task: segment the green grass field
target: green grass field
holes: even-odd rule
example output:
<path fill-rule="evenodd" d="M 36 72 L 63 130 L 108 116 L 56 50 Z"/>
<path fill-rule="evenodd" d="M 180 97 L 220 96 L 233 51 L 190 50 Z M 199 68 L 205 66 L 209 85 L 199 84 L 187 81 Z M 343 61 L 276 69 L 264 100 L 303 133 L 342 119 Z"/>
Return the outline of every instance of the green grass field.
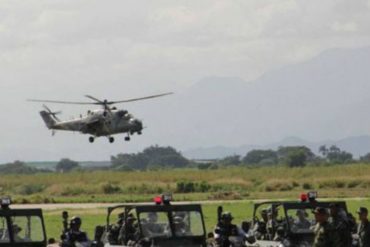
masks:
<path fill-rule="evenodd" d="M 1 175 L 0 184 L 0 195 L 11 195 L 16 203 L 73 203 L 96 202 L 134 202 L 151 201 L 153 197 L 164 192 L 174 192 L 174 200 L 181 201 L 239 200 L 239 202 L 225 205 L 225 209 L 233 212 L 238 222 L 243 219 L 250 218 L 252 207 L 250 200 L 259 199 L 297 199 L 302 191 L 317 190 L 320 198 L 370 198 L 370 165 L 362 164 L 353 164 L 342 166 L 320 166 L 300 168 L 289 168 L 284 166 L 255 168 L 241 167 L 234 167 L 212 170 L 183 169 L 152 171 L 119 172 L 111 171 L 77 172 L 65 174 L 47 173 L 28 175 Z M 93 210 L 71 210 L 70 215 L 81 215 L 85 222 L 84 227 L 92 237 L 93 228 L 98 224 L 105 224 L 105 209 L 98 208 Z M 46 220 L 49 236 L 58 238 L 61 231 L 60 211 L 45 211 Z M 210 230 L 216 222 L 216 204 L 204 205 L 207 226 Z M 192 184 L 196 189 L 196 193 L 178 193 L 180 181 L 185 181 L 186 186 Z M 370 201 L 366 199 L 365 201 L 349 200 L 349 207 L 352 211 L 360 205 L 370 206 Z"/>
<path fill-rule="evenodd" d="M 275 167 L 250 168 L 244 167 L 235 167 L 213 170 L 184 169 L 174 170 L 152 171 L 118 172 L 111 171 L 77 172 L 65 174 L 49 173 L 26 175 L 2 175 L 0 182 L 0 193 L 4 195 L 11 195 L 16 202 L 24 203 L 83 202 L 125 202 L 148 201 L 155 195 L 168 191 L 176 193 L 176 200 L 231 200 L 277 198 L 296 198 L 301 191 L 318 190 L 321 197 L 370 197 L 370 166 L 363 164 L 353 164 L 353 165 L 310 167 L 301 168 Z M 185 181 L 186 186 L 191 185 L 195 193 L 179 193 L 178 182 Z"/>

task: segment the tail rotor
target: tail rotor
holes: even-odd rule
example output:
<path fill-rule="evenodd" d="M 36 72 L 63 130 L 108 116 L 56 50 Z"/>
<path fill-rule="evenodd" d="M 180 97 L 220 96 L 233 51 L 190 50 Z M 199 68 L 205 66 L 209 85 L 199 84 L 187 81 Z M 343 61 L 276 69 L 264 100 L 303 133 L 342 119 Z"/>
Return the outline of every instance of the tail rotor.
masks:
<path fill-rule="evenodd" d="M 57 120 L 58 121 L 60 121 L 60 119 L 56 116 L 62 113 L 61 111 L 55 111 L 57 112 L 50 111 L 52 110 L 45 105 L 43 105 L 43 107 L 47 112 L 47 114 L 51 116 Z"/>

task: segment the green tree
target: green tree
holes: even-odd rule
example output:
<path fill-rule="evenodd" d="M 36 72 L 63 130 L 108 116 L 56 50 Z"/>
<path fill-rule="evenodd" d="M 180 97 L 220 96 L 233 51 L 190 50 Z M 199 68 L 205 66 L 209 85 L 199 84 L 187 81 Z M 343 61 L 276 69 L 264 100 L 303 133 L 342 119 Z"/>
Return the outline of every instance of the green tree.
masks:
<path fill-rule="evenodd" d="M 231 155 L 233 156 L 228 156 L 218 161 L 219 164 L 225 166 L 235 166 L 240 165 L 241 162 L 240 157 L 239 155 Z"/>
<path fill-rule="evenodd" d="M 304 150 L 300 149 L 301 150 L 297 149 L 298 150 L 294 150 L 289 153 L 288 152 L 287 159 L 287 165 L 290 167 L 304 167 L 306 164 L 307 156 Z"/>
<path fill-rule="evenodd" d="M 343 151 L 338 147 L 335 145 L 333 145 L 328 148 L 325 146 L 320 147 L 320 151 L 321 149 L 324 151 L 321 151 L 322 154 L 326 159 L 329 163 L 336 164 L 344 164 L 353 162 L 353 156 L 351 153 L 344 151 Z"/>
<path fill-rule="evenodd" d="M 319 153 L 321 153 L 325 158 L 326 156 L 329 151 L 327 147 L 325 146 L 327 145 L 323 145 L 319 147 Z"/>
<path fill-rule="evenodd" d="M 158 156 L 150 160 L 148 164 L 148 167 L 156 167 L 154 166 L 173 168 L 182 168 L 188 165 L 189 163 L 189 161 L 180 155 L 172 154 L 168 155 L 164 155 Z"/>
<path fill-rule="evenodd" d="M 288 156 L 292 153 L 296 153 L 297 151 L 301 151 L 305 154 L 307 162 L 308 161 L 312 161 L 314 160 L 316 156 L 315 155 L 308 147 L 304 146 L 283 146 L 279 147 L 277 152 L 279 160 L 281 161 L 285 161 Z"/>
<path fill-rule="evenodd" d="M 277 164 L 278 158 L 277 154 L 275 151 L 271 150 L 253 150 L 249 152 L 246 155 L 242 160 L 243 163 L 246 164 Z"/>
<path fill-rule="evenodd" d="M 360 161 L 366 163 L 370 163 L 370 153 L 369 153 L 365 154 L 365 155 L 360 157 Z"/>
<path fill-rule="evenodd" d="M 141 152 L 134 154 L 119 154 L 115 156 L 111 156 L 111 160 L 112 168 L 120 170 L 121 168 L 128 169 L 143 170 L 163 167 L 180 168 L 187 166 L 190 162 L 182 156 L 182 154 L 171 147 L 162 147 L 155 145 L 157 146 L 152 146 L 145 149 Z"/>
<path fill-rule="evenodd" d="M 78 162 L 71 160 L 67 158 L 63 158 L 57 163 L 56 167 L 56 171 L 59 172 L 69 172 L 75 169 L 80 167 Z"/>
<path fill-rule="evenodd" d="M 1 165 L 0 166 L 0 174 L 31 174 L 39 172 L 45 172 L 45 170 L 39 170 L 36 168 L 28 166 L 23 162 L 21 161 L 14 161 L 13 163 L 9 163 Z"/>

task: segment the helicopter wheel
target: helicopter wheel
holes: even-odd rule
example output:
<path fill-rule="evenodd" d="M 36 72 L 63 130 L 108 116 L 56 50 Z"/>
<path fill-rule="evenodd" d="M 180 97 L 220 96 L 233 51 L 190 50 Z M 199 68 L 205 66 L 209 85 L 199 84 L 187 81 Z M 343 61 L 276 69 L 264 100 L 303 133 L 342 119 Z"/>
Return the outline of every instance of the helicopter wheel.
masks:
<path fill-rule="evenodd" d="M 140 131 L 138 131 L 137 134 L 140 135 L 143 133 Z"/>
<path fill-rule="evenodd" d="M 130 137 L 128 136 L 126 136 L 125 139 L 125 141 L 130 141 Z"/>
<path fill-rule="evenodd" d="M 92 143 L 94 142 L 94 137 L 89 137 L 89 142 Z"/>
<path fill-rule="evenodd" d="M 114 138 L 113 137 L 109 137 L 109 142 L 112 143 L 114 142 Z"/>

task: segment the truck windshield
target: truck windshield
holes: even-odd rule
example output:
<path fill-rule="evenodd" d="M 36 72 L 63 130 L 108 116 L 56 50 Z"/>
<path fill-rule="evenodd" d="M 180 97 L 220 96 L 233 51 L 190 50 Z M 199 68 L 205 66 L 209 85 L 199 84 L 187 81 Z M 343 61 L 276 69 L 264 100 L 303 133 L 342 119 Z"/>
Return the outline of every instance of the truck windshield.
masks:
<path fill-rule="evenodd" d="M 287 212 L 287 218 L 289 222 L 290 231 L 294 233 L 313 233 L 313 229 L 316 222 L 315 221 L 314 216 L 311 210 L 299 209 L 289 209 Z"/>
<path fill-rule="evenodd" d="M 172 219 L 173 219 L 175 235 L 178 236 L 203 236 L 204 234 L 203 224 L 202 219 L 202 215 L 197 211 L 175 211 L 177 212 L 172 212 Z"/>
<path fill-rule="evenodd" d="M 201 213 L 196 211 L 174 211 L 169 214 L 166 212 L 144 212 L 139 215 L 142 232 L 145 237 L 166 237 L 170 238 L 174 236 L 178 237 L 182 237 L 203 236 L 204 232 L 202 218 Z M 172 227 L 169 223 L 172 222 Z M 169 216 L 171 217 L 171 221 L 170 221 Z"/>
<path fill-rule="evenodd" d="M 16 217 L 12 217 L 12 227 L 14 239 L 15 242 L 41 242 L 45 240 L 41 218 L 37 216 L 14 216 Z"/>
<path fill-rule="evenodd" d="M 8 227 L 7 226 L 7 222 L 5 217 L 0 217 L 0 243 L 6 243 L 10 242 L 9 235 Z"/>

